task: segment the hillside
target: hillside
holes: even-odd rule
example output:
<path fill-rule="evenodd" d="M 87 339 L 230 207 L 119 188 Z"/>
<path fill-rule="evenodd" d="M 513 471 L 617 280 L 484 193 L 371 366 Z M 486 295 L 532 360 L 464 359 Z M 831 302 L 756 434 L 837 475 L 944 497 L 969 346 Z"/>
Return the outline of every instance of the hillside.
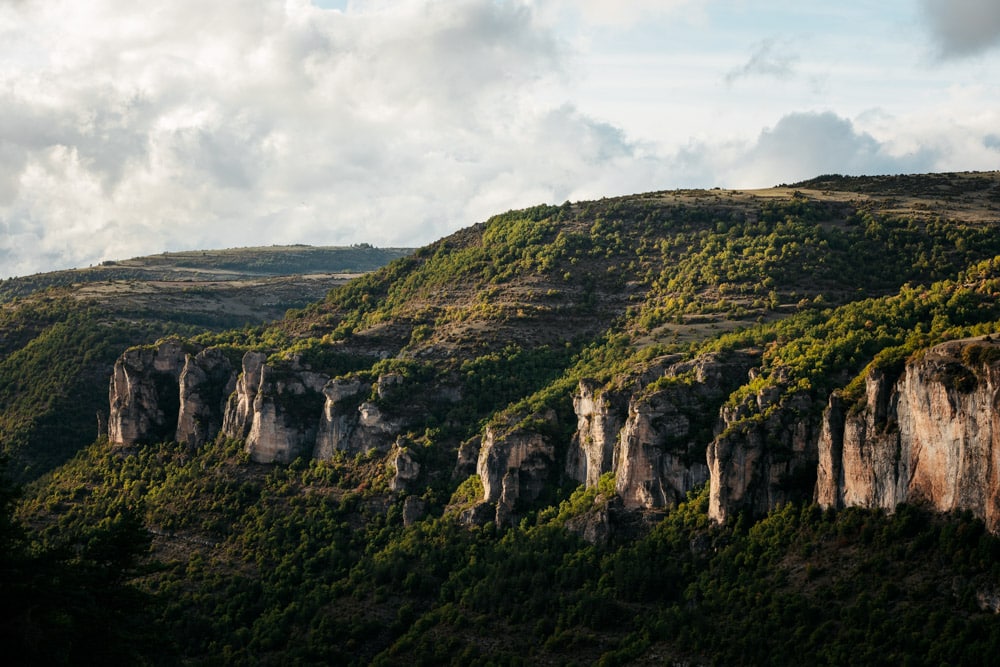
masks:
<path fill-rule="evenodd" d="M 90 442 L 107 426 L 107 384 L 115 358 L 128 346 L 152 342 L 171 333 L 192 336 L 204 332 L 259 325 L 282 317 L 288 309 L 305 306 L 323 298 L 329 290 L 406 253 L 402 250 L 365 247 L 323 248 L 295 246 L 173 253 L 106 263 L 99 267 L 42 274 L 0 281 L 0 441 L 3 452 L 14 457 L 13 468 L 19 480 L 37 476 Z"/>
<path fill-rule="evenodd" d="M 0 280 L 0 303 L 51 287 L 99 283 L 133 282 L 162 283 L 190 282 L 215 284 L 220 282 L 245 280 L 260 281 L 268 277 L 283 277 L 301 275 L 328 275 L 334 273 L 359 274 L 377 269 L 392 260 L 409 254 L 410 248 L 378 248 L 362 244 L 348 247 L 319 247 L 300 245 L 238 248 L 165 253 L 123 260 L 108 260 L 87 268 L 51 272 Z M 304 303 L 315 300 L 307 297 Z"/>
<path fill-rule="evenodd" d="M 261 664 L 801 664 L 979 664 L 1000 647 L 994 504 L 1000 489 L 988 474 L 993 436 L 926 434 L 992 433 L 984 402 L 999 372 L 992 336 L 1000 332 L 1000 172 L 852 178 L 832 176 L 761 191 L 668 191 L 512 211 L 474 225 L 337 288 L 265 326 L 176 335 L 121 353 L 112 375 L 107 435 L 29 487 L 17 513 L 43 549 L 76 548 L 66 567 L 99 567 L 80 545 L 113 543 L 120 557 L 107 566 L 135 593 L 156 601 L 144 619 L 166 640 L 151 651 L 120 637 L 123 655 L 171 662 Z M 968 443 L 956 462 L 927 464 L 950 456 L 944 440 Z M 952 470 L 962 484 L 952 493 L 934 476 Z M 70 610 L 66 633 L 86 627 Z"/>

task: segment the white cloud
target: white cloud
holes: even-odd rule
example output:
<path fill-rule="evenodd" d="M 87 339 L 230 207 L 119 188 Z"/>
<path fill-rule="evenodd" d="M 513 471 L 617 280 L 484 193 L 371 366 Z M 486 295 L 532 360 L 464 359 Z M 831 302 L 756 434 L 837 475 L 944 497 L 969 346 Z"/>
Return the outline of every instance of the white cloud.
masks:
<path fill-rule="evenodd" d="M 823 174 L 836 173 L 848 175 L 910 173 L 933 170 L 938 156 L 934 151 L 923 149 L 911 154 L 894 155 L 888 146 L 871 135 L 857 130 L 852 122 L 831 112 L 818 113 L 795 113 L 784 116 L 774 126 L 763 131 L 753 146 L 730 167 L 727 181 L 738 187 L 765 187 L 780 182 L 794 182 Z"/>
<path fill-rule="evenodd" d="M 626 28 L 636 24 L 676 13 L 680 9 L 695 11 L 700 4 L 691 0 L 619 0 L 612 2 L 605 0 L 524 0 L 526 5 L 534 8 L 550 21 L 564 21 L 568 17 L 578 19 L 588 26 L 596 28 Z"/>
<path fill-rule="evenodd" d="M 746 64 L 728 71 L 725 78 L 728 83 L 732 83 L 742 78 L 753 76 L 763 76 L 786 80 L 795 74 L 795 65 L 798 60 L 798 56 L 788 50 L 788 45 L 780 43 L 775 38 L 769 38 L 757 43 Z"/>
<path fill-rule="evenodd" d="M 25 0 L 0 3 L 0 277 L 175 249 L 297 242 L 420 245 L 507 208 L 676 187 L 769 185 L 824 173 L 973 168 L 996 158 L 996 93 L 958 81 L 950 96 L 912 83 L 910 88 L 942 102 L 929 114 L 906 98 L 880 120 L 821 98 L 801 72 L 824 71 L 810 51 L 801 49 L 802 66 L 784 42 L 762 40 L 766 34 L 800 35 L 763 17 L 758 32 L 711 34 L 715 3 L 642 0 L 619 3 L 559 0 L 362 0 L 348 2 L 187 0 L 141 5 L 123 0 Z M 759 45 L 732 77 L 743 85 L 723 85 L 740 43 Z M 885 105 L 870 94 L 882 84 L 877 81 L 857 95 L 865 106 Z M 857 90 L 853 82 L 835 73 L 828 90 Z M 584 91 L 585 67 L 604 67 Z M 801 81 L 775 89 L 770 79 L 789 76 Z M 874 71 L 863 58 L 842 71 Z M 899 117 L 899 107 L 914 107 L 913 116 Z"/>
<path fill-rule="evenodd" d="M 1000 4 L 995 0 L 921 0 L 922 9 L 941 56 L 945 58 L 962 57 L 978 54 L 1000 45 Z"/>
<path fill-rule="evenodd" d="M 170 248 L 297 241 L 319 243 L 366 241 L 400 245 L 422 243 L 472 220 L 465 218 L 469 201 L 488 189 L 497 172 L 518 170 L 532 148 L 523 141 L 547 123 L 546 110 L 532 110 L 530 91 L 560 71 L 559 46 L 548 31 L 536 28 L 530 8 L 510 3 L 412 1 L 401 3 L 365 3 L 363 12 L 325 12 L 306 3 L 262 2 L 251 11 L 241 2 L 173 2 L 148 10 L 120 0 L 97 3 L 26 2 L 2 15 L 13 33 L 32 35 L 31 57 L 0 66 L 0 130 L 0 210 L 3 275 L 92 262 L 105 257 Z M 524 201 L 510 194 L 506 206 Z"/>

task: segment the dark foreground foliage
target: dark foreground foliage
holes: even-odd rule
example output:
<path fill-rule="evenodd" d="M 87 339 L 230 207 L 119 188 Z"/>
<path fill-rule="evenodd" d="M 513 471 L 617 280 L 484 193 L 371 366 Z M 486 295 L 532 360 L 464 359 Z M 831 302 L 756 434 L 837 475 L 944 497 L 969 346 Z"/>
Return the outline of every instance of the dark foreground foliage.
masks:
<path fill-rule="evenodd" d="M 636 538 L 590 545 L 570 529 L 579 519 L 604 510 L 614 485 L 609 475 L 598 489 L 579 490 L 561 504 L 508 531 L 460 528 L 451 512 L 403 527 L 400 501 L 377 486 L 371 488 L 354 473 L 363 461 L 297 464 L 283 469 L 247 465 L 234 446 L 213 445 L 199 452 L 168 444 L 131 452 L 112 452 L 105 446 L 93 446 L 50 481 L 47 503 L 61 505 L 62 522 L 36 534 L 34 547 L 15 524 L 4 525 L 5 560 L 5 613 L 45 640 L 43 657 L 55 662 L 107 656 L 109 646 L 151 662 L 209 664 L 623 664 L 680 661 L 703 664 L 986 664 L 1000 647 L 1000 621 L 994 612 L 1000 592 L 1000 540 L 969 514 L 940 517 L 906 505 L 890 516 L 869 510 L 822 511 L 814 506 L 785 505 L 757 523 L 741 518 L 728 526 L 715 526 L 707 518 L 707 489 L 695 495 Z M 173 543 L 139 573 L 130 568 L 151 537 L 137 528 L 136 507 L 142 507 L 152 538 Z M 73 535 L 76 552 L 68 559 L 55 545 Z M 28 518 L 45 510 L 34 499 L 25 505 Z M 170 641 L 149 645 L 136 640 L 151 635 Z M 17 632 L 21 642 L 30 642 L 31 632 Z"/>

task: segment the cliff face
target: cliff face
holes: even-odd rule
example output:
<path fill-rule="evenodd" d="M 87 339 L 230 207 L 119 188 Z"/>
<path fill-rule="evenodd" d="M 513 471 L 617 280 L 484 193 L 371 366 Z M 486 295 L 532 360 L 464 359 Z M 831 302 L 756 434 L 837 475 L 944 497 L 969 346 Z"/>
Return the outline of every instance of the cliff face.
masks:
<path fill-rule="evenodd" d="M 898 380 L 878 371 L 868 375 L 864 400 L 846 412 L 838 396 L 833 398 L 824 416 L 823 435 L 819 443 L 820 465 L 816 491 L 817 502 L 828 507 L 867 506 L 891 509 L 901 502 L 923 502 L 940 511 L 967 509 L 983 519 L 993 532 L 1000 526 L 1000 345 L 989 337 L 947 342 L 931 349 L 919 359 L 908 363 Z"/>
<path fill-rule="evenodd" d="M 288 463 L 301 456 L 311 454 L 315 445 L 318 419 L 322 403 L 322 388 L 330 378 L 324 375 L 298 369 L 276 369 L 265 364 L 260 369 L 260 379 L 253 401 L 253 415 L 245 446 L 253 461 L 261 463 Z"/>
<path fill-rule="evenodd" d="M 529 426 L 491 427 L 459 449 L 458 474 L 478 473 L 485 492 L 473 521 L 513 522 L 525 504 L 537 501 L 561 476 L 595 487 L 602 473 L 613 472 L 622 509 L 653 509 L 675 505 L 692 488 L 710 482 L 710 515 L 720 522 L 743 510 L 759 516 L 784 502 L 813 498 L 824 507 L 865 506 L 890 510 L 904 502 L 922 502 L 940 511 L 967 509 L 984 519 L 991 530 L 1000 529 L 1000 343 L 988 337 L 939 344 L 892 376 L 876 369 L 867 376 L 863 397 L 852 404 L 834 393 L 820 417 L 812 396 L 769 386 L 733 405 L 725 402 L 744 383 L 760 356 L 751 352 L 710 355 L 689 361 L 663 357 L 638 375 L 609 387 L 590 380 L 580 381 L 573 399 L 577 428 L 563 456 L 553 434 L 558 432 L 555 413 L 536 415 Z M 403 377 L 388 373 L 372 383 L 317 374 L 293 359 L 274 368 L 260 352 L 245 353 L 239 376 L 224 352 L 167 340 L 154 347 L 128 349 L 117 361 L 110 383 L 108 435 L 112 444 L 129 445 L 171 440 L 200 445 L 221 433 L 244 441 L 253 461 L 287 463 L 302 455 L 326 459 L 338 453 L 390 453 L 394 489 L 406 492 L 422 475 L 415 452 L 399 440 L 410 419 L 397 407 L 433 400 L 424 395 L 411 400 Z"/>
<path fill-rule="evenodd" d="M 397 437 L 404 429 L 405 419 L 387 415 L 377 402 L 365 400 L 371 393 L 372 386 L 356 380 L 333 379 L 322 388 L 324 399 L 313 456 L 325 460 L 331 458 L 338 451 L 351 455 L 373 451 L 386 452 L 393 446 Z M 402 378 L 394 374 L 387 374 L 379 377 L 375 385 L 376 396 L 385 400 L 395 392 L 402 391 Z"/>
<path fill-rule="evenodd" d="M 405 426 L 404 418 L 387 415 L 377 402 L 367 400 L 373 386 L 357 380 L 333 379 L 304 367 L 296 358 L 277 366 L 269 365 L 265 354 L 251 351 L 244 354 L 239 375 L 221 349 L 209 348 L 187 353 L 176 340 L 168 340 L 153 348 L 134 348 L 125 352 L 115 366 L 109 389 L 110 404 L 109 437 L 113 443 L 129 445 L 174 440 L 199 446 L 221 434 L 243 441 L 253 461 L 286 463 L 305 455 L 327 460 L 339 451 L 352 455 L 373 450 L 388 452 Z M 390 374 L 380 377 L 375 388 L 380 400 L 406 390 L 401 376 Z"/>
<path fill-rule="evenodd" d="M 717 416 L 721 405 L 731 392 L 746 381 L 747 375 L 757 358 L 755 354 L 740 352 L 724 355 L 707 355 L 693 360 L 673 363 L 664 370 L 663 377 L 674 380 L 658 391 L 641 394 L 630 401 L 627 420 L 620 434 L 620 458 L 616 473 L 616 489 L 626 508 L 656 508 L 674 505 L 682 501 L 687 493 L 708 480 L 709 473 L 705 451 L 717 428 Z"/>
<path fill-rule="evenodd" d="M 208 348 L 194 355 L 188 354 L 178 379 L 179 407 L 175 440 L 198 446 L 212 440 L 222 427 L 227 398 L 235 389 L 236 375 L 234 369 L 227 356 L 220 349 Z"/>
<path fill-rule="evenodd" d="M 741 352 L 724 355 L 708 355 L 688 362 L 663 357 L 625 387 L 607 390 L 590 380 L 581 381 L 574 397 L 577 427 L 567 455 L 566 473 L 569 477 L 589 486 L 596 486 L 601 474 L 611 471 L 616 474 L 616 490 L 626 508 L 658 508 L 676 504 L 690 491 L 707 480 L 706 447 L 712 436 L 719 408 L 729 393 L 744 382 L 756 358 L 755 354 Z"/>
<path fill-rule="evenodd" d="M 253 422 L 255 398 L 260 384 L 262 371 L 267 356 L 261 352 L 248 351 L 242 358 L 242 371 L 236 382 L 234 393 L 230 396 L 228 400 L 222 428 L 222 432 L 228 437 L 236 439 L 244 439 L 248 434 Z"/>
<path fill-rule="evenodd" d="M 186 362 L 185 351 L 177 340 L 167 340 L 155 347 L 132 348 L 123 353 L 115 363 L 109 386 L 109 405 L 108 435 L 110 443 L 128 446 L 174 439 L 177 429 L 179 409 L 179 379 Z"/>
<path fill-rule="evenodd" d="M 618 455 L 618 435 L 622 428 L 627 410 L 627 397 L 616 391 L 604 391 L 600 384 L 591 380 L 581 380 L 573 397 L 574 411 L 577 417 L 577 426 L 567 454 L 566 471 L 568 476 L 590 487 L 596 486 L 601 475 L 614 469 Z"/>
<path fill-rule="evenodd" d="M 811 497 L 816 479 L 818 420 L 812 416 L 812 401 L 808 395 L 799 393 L 781 399 L 778 391 L 770 388 L 753 396 L 744 404 L 724 408 L 722 412 L 722 431 L 708 447 L 708 463 L 710 479 L 709 516 L 721 523 L 736 513 L 744 510 L 758 516 L 783 503 Z"/>
<path fill-rule="evenodd" d="M 539 497 L 551 479 L 555 469 L 555 448 L 551 440 L 537 431 L 518 428 L 502 433 L 489 426 L 484 435 L 477 464 L 477 470 L 484 488 L 483 504 L 495 507 L 494 519 L 498 525 L 509 525 L 516 517 L 519 502 L 532 502 Z M 556 415 L 550 413 L 543 416 L 544 421 L 553 423 Z"/>

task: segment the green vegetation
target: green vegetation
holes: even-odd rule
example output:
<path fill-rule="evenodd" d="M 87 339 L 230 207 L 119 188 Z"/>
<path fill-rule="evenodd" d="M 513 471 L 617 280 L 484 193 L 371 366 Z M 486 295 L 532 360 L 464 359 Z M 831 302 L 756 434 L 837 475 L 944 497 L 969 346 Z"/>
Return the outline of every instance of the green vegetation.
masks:
<path fill-rule="evenodd" d="M 272 323 L 187 319 L 132 302 L 119 307 L 53 290 L 5 303 L 0 315 L 0 441 L 13 456 L 11 475 L 29 483 L 22 501 L 0 486 L 1 590 L 15 590 L 3 617 L 24 619 L 34 594 L 45 600 L 64 580 L 105 627 L 98 637 L 121 643 L 120 661 L 202 664 L 942 664 L 984 664 L 999 649 L 1000 540 L 968 513 L 942 517 L 908 505 L 891 515 L 865 510 L 823 511 L 810 504 L 811 488 L 762 517 L 743 513 L 724 526 L 709 521 L 707 488 L 675 508 L 625 512 L 611 472 L 586 489 L 561 473 L 576 422 L 572 394 L 585 378 L 602 391 L 666 397 L 694 386 L 697 370 L 666 376 L 663 368 L 706 355 L 753 351 L 754 375 L 724 379 L 736 390 L 719 398 L 700 397 L 676 408 L 694 435 L 658 443 L 689 465 L 702 461 L 724 407 L 739 427 L 785 409 L 785 419 L 814 422 L 832 390 L 859 401 L 866 370 L 898 374 L 906 360 L 941 341 L 1000 332 L 1000 235 L 989 203 L 999 187 L 996 174 L 858 179 L 827 176 L 783 190 L 754 193 L 679 191 L 512 211 L 450 236 L 294 308 Z M 94 413 L 106 407 L 107 372 L 121 350 L 172 334 L 223 347 L 234 361 L 248 348 L 265 352 L 276 377 L 305 368 L 366 387 L 341 408 L 370 403 L 403 425 L 398 435 L 422 472 L 406 491 L 390 491 L 389 461 L 378 451 L 273 467 L 250 464 L 241 442 L 219 439 L 199 448 L 169 442 L 125 448 L 94 440 Z M 472 456 L 486 426 L 497 434 L 525 428 L 550 442 L 557 460 L 539 501 L 518 506 L 513 527 L 462 525 L 483 497 L 484 482 L 456 455 Z M 41 661 L 87 662 L 94 647 L 77 638 L 88 627 L 72 605 L 62 618 L 47 612 L 23 622 L 51 643 L 33 645 Z M 317 419 L 322 397 L 283 395 L 281 408 L 304 422 Z M 228 270 L 270 272 L 300 251 L 288 247 L 269 259 L 239 258 Z M 965 361 L 976 367 L 997 361 L 996 347 L 967 346 Z M 208 270 L 190 253 L 168 257 L 171 271 Z M 51 585 L 17 576 L 29 569 L 83 573 L 53 576 Z M 139 621 L 161 642 L 147 645 L 127 638 Z M 90 598 L 99 576 L 115 582 L 110 598 Z M 208 287 L 184 298 L 216 298 Z"/>
<path fill-rule="evenodd" d="M 57 542 L 89 544 L 128 517 L 127 508 L 142 507 L 158 553 L 134 582 L 158 601 L 147 621 L 173 641 L 156 647 L 158 660 L 273 664 L 427 664 L 455 661 L 463 664 L 538 663 L 620 664 L 654 656 L 729 664 L 897 664 L 981 664 L 1000 647 L 1000 627 L 987 603 L 1000 579 L 1000 541 L 969 515 L 935 517 L 915 507 L 903 507 L 890 517 L 875 511 L 822 512 L 814 506 L 785 505 L 759 521 L 716 526 L 707 517 L 707 490 L 693 495 L 645 534 L 604 544 L 589 544 L 567 529 L 572 520 L 602 509 L 614 492 L 612 477 L 507 533 L 461 528 L 446 516 L 403 527 L 399 504 L 360 482 L 352 462 L 304 463 L 285 468 L 246 468 L 232 442 L 194 453 L 172 445 L 152 446 L 134 454 L 116 454 L 99 442 L 42 484 L 49 490 L 21 508 L 31 521 L 59 506 L 61 519 L 36 537 L 47 551 Z M 134 555 L 145 543 L 132 524 L 118 544 Z M 103 519 L 117 506 L 123 519 Z"/>
<path fill-rule="evenodd" d="M 315 273 L 364 273 L 375 270 L 395 259 L 409 254 L 412 250 L 403 248 L 376 248 L 367 244 L 346 247 L 315 247 L 302 245 L 177 252 L 123 260 L 108 260 L 95 267 L 53 272 L 0 280 L 0 303 L 55 287 L 116 281 L 234 281 L 242 279 Z"/>

